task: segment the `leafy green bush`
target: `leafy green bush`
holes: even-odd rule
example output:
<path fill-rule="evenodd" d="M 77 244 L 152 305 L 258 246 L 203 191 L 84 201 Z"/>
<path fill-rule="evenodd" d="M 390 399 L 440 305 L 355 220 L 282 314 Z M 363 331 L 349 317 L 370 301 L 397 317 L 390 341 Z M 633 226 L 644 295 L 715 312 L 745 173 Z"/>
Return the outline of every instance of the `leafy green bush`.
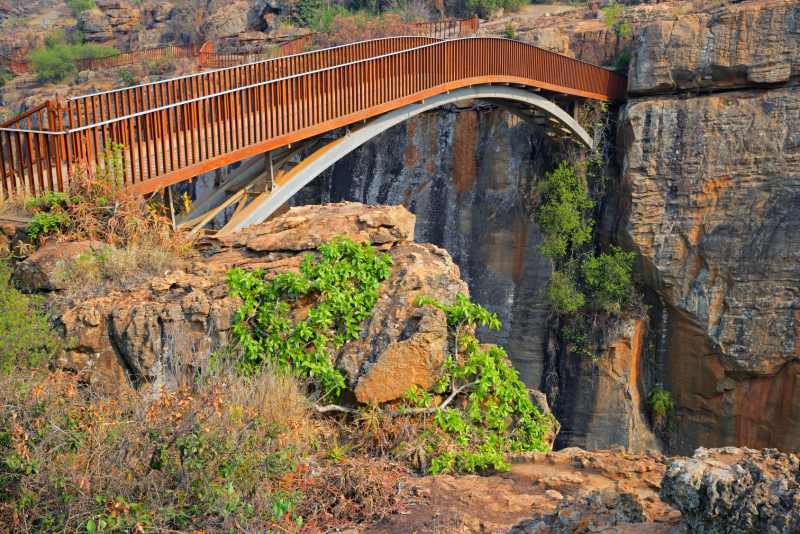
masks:
<path fill-rule="evenodd" d="M 40 237 L 65 230 L 72 221 L 68 211 L 71 204 L 80 201 L 80 198 L 73 198 L 62 192 L 46 192 L 26 200 L 25 206 L 27 210 L 33 213 L 31 220 L 26 229 L 30 238 L 35 241 Z"/>
<path fill-rule="evenodd" d="M 578 288 L 574 278 L 566 272 L 555 270 L 552 274 L 550 282 L 547 289 L 547 299 L 552 309 L 558 313 L 574 313 L 584 306 L 585 302 L 585 296 Z"/>
<path fill-rule="evenodd" d="M 630 300 L 633 290 L 632 274 L 635 255 L 612 245 L 610 251 L 597 254 L 588 249 L 592 239 L 593 222 L 590 217 L 590 211 L 594 206 L 585 177 L 576 172 L 574 167 L 563 161 L 555 170 L 546 174 L 537 187 L 543 198 L 535 209 L 534 218 L 542 230 L 543 238 L 539 251 L 553 261 L 554 271 L 547 292 L 548 300 L 553 310 L 561 314 L 575 314 L 588 303 L 596 308 L 611 313 L 619 313 Z"/>
<path fill-rule="evenodd" d="M 300 0 L 294 4 L 291 14 L 293 21 L 301 26 L 307 27 L 311 27 L 315 22 L 322 12 L 326 10 L 330 11 L 335 8 L 329 7 L 327 3 L 322 0 Z"/>
<path fill-rule="evenodd" d="M 443 373 L 431 392 L 449 398 L 436 407 L 431 407 L 432 395 L 414 388 L 406 394 L 406 410 L 425 409 L 434 414 L 435 430 L 424 433 L 425 449 L 431 456 L 427 471 L 433 474 L 449 472 L 474 472 L 508 469 L 506 455 L 511 452 L 548 450 L 547 435 L 552 429 L 552 419 L 542 415 L 530 400 L 527 389 L 511 364 L 504 350 L 497 346 L 483 347 L 471 332 L 479 325 L 497 330 L 501 326 L 497 316 L 462 295 L 458 295 L 454 304 L 448 306 L 427 297 L 417 298 L 417 305 L 432 305 L 442 310 L 446 315 L 455 350 L 445 361 Z M 462 394 L 464 399 L 454 402 L 456 397 Z"/>
<path fill-rule="evenodd" d="M 27 234 L 34 241 L 43 236 L 55 233 L 64 230 L 72 220 L 67 212 L 60 211 L 34 213 L 26 229 Z"/>
<path fill-rule="evenodd" d="M 59 342 L 37 300 L 18 291 L 13 285 L 11 279 L 11 269 L 6 260 L 0 258 L 0 371 L 7 373 L 20 366 L 29 367 L 41 365 L 51 358 L 59 347 Z"/>
<path fill-rule="evenodd" d="M 539 250 L 549 258 L 556 260 L 564 257 L 571 251 L 591 241 L 593 223 L 586 213 L 595 206 L 589 194 L 585 178 L 579 175 L 572 166 L 563 161 L 556 169 L 546 174 L 543 180 L 538 183 L 537 190 L 542 195 L 542 199 L 535 212 L 535 221 L 542 230 L 544 238 Z"/>
<path fill-rule="evenodd" d="M 625 6 L 616 2 L 605 7 L 601 10 L 604 21 L 608 27 L 614 30 L 619 37 L 623 38 L 627 38 L 631 36 L 633 32 L 633 28 L 627 18 L 625 11 Z"/>
<path fill-rule="evenodd" d="M 83 59 L 91 59 L 108 57 L 119 53 L 115 48 L 94 43 L 82 43 L 80 39 L 70 41 L 61 30 L 52 33 L 45 37 L 44 45 L 30 52 L 29 59 L 40 80 L 47 82 L 58 82 L 75 73 L 77 69 L 76 61 Z"/>
<path fill-rule="evenodd" d="M 648 396 L 648 404 L 653 421 L 656 427 L 663 428 L 666 424 L 669 417 L 675 409 L 675 404 L 670 392 L 660 387 L 655 387 Z"/>
<path fill-rule="evenodd" d="M 120 70 L 119 73 L 120 81 L 126 86 L 130 87 L 136 84 L 136 79 L 133 73 L 130 69 L 126 68 Z"/>
<path fill-rule="evenodd" d="M 528 2 L 525 0 L 466 0 L 464 4 L 464 15 L 467 16 L 477 15 L 482 18 L 488 18 L 499 10 L 512 11 L 517 11 L 520 7 Z"/>
<path fill-rule="evenodd" d="M 508 39 L 516 39 L 517 35 L 516 29 L 511 21 L 509 21 L 504 28 L 503 32 L 503 36 Z"/>
<path fill-rule="evenodd" d="M 625 48 L 620 52 L 615 61 L 615 71 L 619 74 L 627 76 L 629 68 L 631 57 L 631 52 L 629 48 Z"/>
<path fill-rule="evenodd" d="M 332 352 L 339 349 L 348 341 L 358 339 L 362 322 L 371 312 L 377 300 L 380 283 L 390 274 L 391 258 L 386 254 L 377 254 L 370 244 L 358 244 L 346 238 L 337 238 L 319 247 L 319 257 L 306 255 L 299 273 L 287 272 L 266 280 L 262 271 L 231 270 L 228 274 L 230 293 L 243 301 L 236 314 L 233 332 L 245 351 L 240 365 L 243 371 L 251 373 L 270 363 L 290 369 L 299 376 L 311 378 L 319 388 L 322 396 L 337 396 L 346 388 L 343 373 L 334 367 Z M 299 300 L 314 302 L 305 319 L 295 321 L 290 315 L 292 303 Z"/>
<path fill-rule="evenodd" d="M 67 5 L 74 16 L 78 15 L 82 12 L 90 10 L 96 8 L 95 0 L 66 0 Z"/>
<path fill-rule="evenodd" d="M 635 253 L 625 251 L 612 245 L 609 253 L 602 253 L 598 255 L 588 255 L 582 265 L 583 278 L 591 293 L 592 299 L 597 307 L 608 312 L 620 312 L 622 307 L 629 301 L 633 290 L 632 276 Z"/>

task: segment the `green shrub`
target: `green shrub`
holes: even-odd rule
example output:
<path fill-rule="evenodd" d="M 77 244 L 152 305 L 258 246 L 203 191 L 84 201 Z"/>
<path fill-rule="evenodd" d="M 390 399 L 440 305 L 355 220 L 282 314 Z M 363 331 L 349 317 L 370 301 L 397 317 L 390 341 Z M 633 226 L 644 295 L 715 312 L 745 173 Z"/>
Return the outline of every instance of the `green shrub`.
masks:
<path fill-rule="evenodd" d="M 291 14 L 293 21 L 300 26 L 307 27 L 312 27 L 316 20 L 320 15 L 320 13 L 327 10 L 330 11 L 334 8 L 328 6 L 328 4 L 322 0 L 300 0 L 293 5 Z"/>
<path fill-rule="evenodd" d="M 525 0 L 467 0 L 464 4 L 464 15 L 467 16 L 477 15 L 482 18 L 489 18 L 501 9 L 505 11 L 518 11 L 524 4 L 529 3 Z"/>
<path fill-rule="evenodd" d="M 137 84 L 137 82 L 135 77 L 133 73 L 130 69 L 125 68 L 120 70 L 119 73 L 120 80 L 124 85 L 129 87 Z"/>
<path fill-rule="evenodd" d="M 41 237 L 65 230 L 72 221 L 68 211 L 71 204 L 80 201 L 80 198 L 73 198 L 62 192 L 46 192 L 41 195 L 33 197 L 26 201 L 25 206 L 27 210 L 33 213 L 31 220 L 26 229 L 27 234 L 34 241 Z"/>
<path fill-rule="evenodd" d="M 33 215 L 30 222 L 26 228 L 26 231 L 30 238 L 35 241 L 41 237 L 59 232 L 65 229 L 70 224 L 71 219 L 68 213 L 61 211 L 54 211 L 52 212 L 40 212 Z"/>
<path fill-rule="evenodd" d="M 66 0 L 66 3 L 73 15 L 76 16 L 81 13 L 96 8 L 95 0 Z"/>
<path fill-rule="evenodd" d="M 163 76 L 174 73 L 177 68 L 175 61 L 169 58 L 158 58 L 160 59 L 148 60 L 145 61 L 145 65 L 149 75 Z"/>
<path fill-rule="evenodd" d="M 64 79 L 76 72 L 75 60 L 71 46 L 66 44 L 60 43 L 53 46 L 46 46 L 37 48 L 30 52 L 29 59 L 35 72 L 37 73 L 39 79 L 44 82 L 56 82 Z"/>
<path fill-rule="evenodd" d="M 624 48 L 619 54 L 616 59 L 615 64 L 615 71 L 619 74 L 627 76 L 629 68 L 631 57 L 631 52 L 629 48 Z"/>
<path fill-rule="evenodd" d="M 503 32 L 503 36 L 508 39 L 516 39 L 517 35 L 516 29 L 515 29 L 513 24 L 510 20 L 504 28 Z"/>
<path fill-rule="evenodd" d="M 660 387 L 655 387 L 648 396 L 648 406 L 650 410 L 651 416 L 656 427 L 663 428 L 666 424 L 675 407 L 674 401 L 670 392 Z"/>
<path fill-rule="evenodd" d="M 299 376 L 311 378 L 318 387 L 322 396 L 337 396 L 346 388 L 343 373 L 334 367 L 332 351 L 337 351 L 348 341 L 358 339 L 362 321 L 370 314 L 377 300 L 380 283 L 390 274 L 391 258 L 386 254 L 377 254 L 369 244 L 358 244 L 346 238 L 338 238 L 319 246 L 319 258 L 309 254 L 305 257 L 299 273 L 287 272 L 266 280 L 263 272 L 234 269 L 227 274 L 231 295 L 241 298 L 243 302 L 236 314 L 233 331 L 244 351 L 240 367 L 245 372 L 252 373 L 266 364 L 274 364 L 291 370 Z M 301 300 L 314 302 L 305 319 L 295 321 L 291 316 L 291 303 Z"/>
<path fill-rule="evenodd" d="M 585 178 L 577 173 L 573 167 L 566 162 L 562 162 L 555 170 L 546 174 L 536 187 L 543 199 L 536 208 L 534 219 L 543 232 L 543 241 L 539 248 L 542 253 L 555 261 L 565 257 L 571 251 L 591 241 L 593 223 L 587 213 L 595 205 L 590 197 Z"/>
<path fill-rule="evenodd" d="M 605 311 L 619 313 L 624 305 L 629 302 L 633 289 L 632 275 L 635 253 L 626 251 L 611 245 L 609 253 L 602 253 L 598 255 L 590 255 L 585 258 L 582 267 L 583 278 L 590 291 L 591 296 L 595 306 Z"/>
<path fill-rule="evenodd" d="M 45 36 L 44 45 L 30 52 L 29 59 L 40 80 L 47 82 L 58 82 L 75 73 L 77 69 L 76 61 L 84 59 L 94 59 L 112 56 L 118 53 L 115 48 L 94 43 L 82 43 L 80 38 L 69 40 L 62 31 L 57 31 Z"/>
<path fill-rule="evenodd" d="M 584 306 L 585 302 L 585 296 L 576 286 L 576 282 L 569 273 L 555 270 L 552 274 L 547 290 L 547 299 L 552 309 L 558 313 L 574 313 Z"/>
<path fill-rule="evenodd" d="M 622 38 L 627 38 L 631 36 L 633 32 L 633 28 L 627 18 L 625 11 L 625 6 L 616 2 L 604 8 L 601 11 L 604 21 L 609 28 L 613 29 L 618 36 Z"/>
<path fill-rule="evenodd" d="M 55 353 L 59 346 L 59 342 L 37 300 L 18 291 L 13 285 L 11 279 L 11 268 L 6 260 L 0 258 L 0 371 L 7 373 L 18 367 L 34 367 L 46 363 Z"/>
<path fill-rule="evenodd" d="M 433 408 L 435 430 L 424 433 L 425 449 L 431 456 L 427 469 L 432 474 L 451 472 L 466 473 L 509 469 L 506 456 L 512 452 L 549 450 L 546 436 L 552 431 L 552 419 L 541 414 L 531 401 L 527 389 L 502 348 L 497 346 L 483 347 L 471 332 L 479 325 L 497 330 L 501 326 L 497 316 L 462 295 L 458 295 L 453 305 L 445 305 L 425 296 L 416 300 L 417 305 L 432 305 L 442 310 L 446 315 L 455 350 L 445 361 L 443 374 L 432 390 L 436 394 L 451 400 L 463 393 L 463 400 Z M 406 410 L 431 407 L 432 395 L 415 388 L 406 393 Z"/>

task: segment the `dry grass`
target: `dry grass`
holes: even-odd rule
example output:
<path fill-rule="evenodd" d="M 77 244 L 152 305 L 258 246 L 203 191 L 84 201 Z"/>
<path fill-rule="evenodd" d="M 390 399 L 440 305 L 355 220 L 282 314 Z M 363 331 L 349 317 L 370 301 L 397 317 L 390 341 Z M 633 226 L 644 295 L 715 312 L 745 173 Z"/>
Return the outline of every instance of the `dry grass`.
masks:
<path fill-rule="evenodd" d="M 61 261 L 53 274 L 53 282 L 64 291 L 62 296 L 66 299 L 74 299 L 80 297 L 87 297 L 102 293 L 109 288 L 131 288 L 152 277 L 179 267 L 182 262 L 181 257 L 172 251 L 150 243 L 134 243 L 125 248 L 116 248 L 110 245 Z"/>
<path fill-rule="evenodd" d="M 61 372 L 0 376 L 0 522 L 9 532 L 78 531 L 92 524 L 116 525 L 122 531 L 205 529 L 211 531 L 234 529 L 254 530 L 295 525 L 294 507 L 300 496 L 284 482 L 313 450 L 326 427 L 314 419 L 305 397 L 293 378 L 269 371 L 247 381 L 226 370 L 191 380 L 174 391 L 163 391 L 151 397 L 133 390 L 112 396 L 83 387 L 73 375 Z"/>
<path fill-rule="evenodd" d="M 402 508 L 402 479 L 408 472 L 384 460 L 336 457 L 338 439 L 329 420 L 316 417 L 301 385 L 293 377 L 269 369 L 255 377 L 243 378 L 227 366 L 213 371 L 213 364 L 201 371 L 188 364 L 177 369 L 179 379 L 174 389 L 154 392 L 128 390 L 109 393 L 88 388 L 71 373 L 27 370 L 0 376 L 0 532 L 74 532 L 104 525 L 107 531 L 124 532 L 220 531 L 255 532 L 314 532 L 374 522 Z"/>

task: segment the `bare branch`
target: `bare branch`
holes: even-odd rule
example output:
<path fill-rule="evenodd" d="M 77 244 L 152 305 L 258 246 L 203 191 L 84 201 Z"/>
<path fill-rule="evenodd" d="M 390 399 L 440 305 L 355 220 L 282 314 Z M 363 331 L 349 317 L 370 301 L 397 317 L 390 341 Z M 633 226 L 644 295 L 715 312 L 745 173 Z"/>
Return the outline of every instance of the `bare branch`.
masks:
<path fill-rule="evenodd" d="M 325 405 L 325 406 L 315 405 L 314 404 L 314 408 L 317 413 L 324 413 L 335 412 L 348 413 L 350 414 L 358 412 L 356 409 L 346 407 L 334 404 Z"/>
<path fill-rule="evenodd" d="M 431 415 L 446 408 L 458 395 L 475 385 L 478 382 L 470 382 L 454 389 L 444 402 L 434 407 L 426 408 L 413 408 L 400 411 L 392 411 L 385 414 L 389 417 L 396 417 L 410 415 Z M 358 413 L 357 409 L 347 407 L 335 404 L 323 405 L 314 405 L 315 412 L 322 414 L 333 412 L 352 414 Z"/>
<path fill-rule="evenodd" d="M 478 382 L 471 382 L 454 389 L 445 401 L 437 406 L 428 408 L 416 408 L 404 410 L 401 412 L 391 412 L 387 415 L 393 416 L 391 417 L 406 415 L 431 415 L 446 408 L 459 394 L 475 385 Z"/>

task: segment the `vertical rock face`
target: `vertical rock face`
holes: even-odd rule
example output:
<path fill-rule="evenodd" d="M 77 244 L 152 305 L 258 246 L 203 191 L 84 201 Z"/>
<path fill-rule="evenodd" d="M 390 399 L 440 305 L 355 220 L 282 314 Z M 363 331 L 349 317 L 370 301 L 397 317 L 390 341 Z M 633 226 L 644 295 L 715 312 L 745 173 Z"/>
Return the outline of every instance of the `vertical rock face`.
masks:
<path fill-rule="evenodd" d="M 498 314 L 504 326 L 500 332 L 485 333 L 484 340 L 504 346 L 527 384 L 538 388 L 543 369 L 547 311 L 542 294 L 549 278 L 549 262 L 537 252 L 540 234 L 530 215 L 531 199 L 536 181 L 556 160 L 560 152 L 539 130 L 498 109 L 482 111 L 455 108 L 424 114 L 390 130 L 347 157 L 295 199 L 296 203 L 349 200 L 375 204 L 403 204 L 416 214 L 415 240 L 444 247 L 459 266 L 463 279 L 468 282 L 472 299 Z"/>
<path fill-rule="evenodd" d="M 575 445 L 590 449 L 596 449 L 620 446 L 639 451 L 660 448 L 659 441 L 651 431 L 644 417 L 644 401 L 640 392 L 646 391 L 645 376 L 644 347 L 647 325 L 642 319 L 625 319 L 615 323 L 607 333 L 604 350 L 596 358 L 562 349 L 556 363 L 558 380 L 555 415 L 563 427 L 557 438 L 556 445 L 565 447 Z"/>
<path fill-rule="evenodd" d="M 775 88 L 732 91 L 680 98 L 660 96 L 631 100 L 621 119 L 625 153 L 622 181 L 627 191 L 628 210 L 621 237 L 641 254 L 644 280 L 662 297 L 669 311 L 664 381 L 674 395 L 678 408 L 671 444 L 675 452 L 687 452 L 698 446 L 738 445 L 796 450 L 800 441 L 800 312 L 800 222 L 796 215 L 800 205 L 800 91 L 794 83 Z M 796 2 L 746 2 L 702 17 L 679 21 L 667 32 L 661 22 L 643 30 L 631 69 L 631 88 L 640 92 L 702 87 L 714 91 L 736 86 L 788 80 L 797 73 L 798 7 Z"/>

